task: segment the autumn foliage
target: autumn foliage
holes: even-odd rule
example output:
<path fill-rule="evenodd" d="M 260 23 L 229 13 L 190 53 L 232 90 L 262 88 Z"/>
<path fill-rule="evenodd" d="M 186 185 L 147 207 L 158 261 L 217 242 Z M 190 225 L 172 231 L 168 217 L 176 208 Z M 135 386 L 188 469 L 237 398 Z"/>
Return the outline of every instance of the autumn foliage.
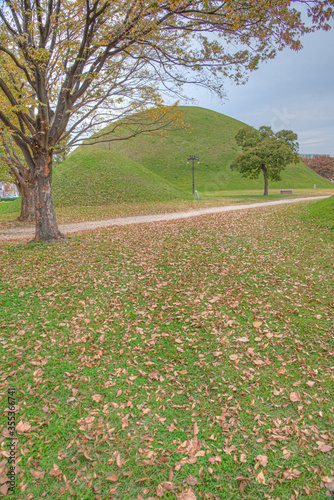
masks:
<path fill-rule="evenodd" d="M 329 156 L 323 155 L 319 155 L 311 159 L 305 158 L 300 159 L 309 167 L 318 174 L 323 177 L 330 180 L 334 180 L 334 158 Z"/>

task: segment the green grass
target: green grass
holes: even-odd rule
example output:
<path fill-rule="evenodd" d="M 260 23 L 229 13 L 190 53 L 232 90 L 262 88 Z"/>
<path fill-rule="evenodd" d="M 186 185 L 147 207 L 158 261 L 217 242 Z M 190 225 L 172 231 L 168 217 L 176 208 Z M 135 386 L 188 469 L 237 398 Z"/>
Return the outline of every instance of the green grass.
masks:
<path fill-rule="evenodd" d="M 21 204 L 21 200 L 19 197 L 18 199 L 8 202 L 1 202 L 0 205 L 0 215 L 8 215 L 15 214 L 19 215 L 20 211 Z"/>
<path fill-rule="evenodd" d="M 330 196 L 332 197 L 322 200 L 306 205 L 305 210 L 302 217 L 305 221 L 309 221 L 315 223 L 321 227 L 325 227 L 334 230 L 334 196 Z"/>
<path fill-rule="evenodd" d="M 1 330 L 0 342 L 2 411 L 6 408 L 8 383 L 16 387 L 16 422 L 28 422 L 27 432 L 19 433 L 17 498 L 116 499 L 177 498 L 165 489 L 174 487 L 177 494 L 191 487 L 199 499 L 231 500 L 273 498 L 283 500 L 307 497 L 317 500 L 327 499 L 322 477 L 333 476 L 333 452 L 328 446 L 333 438 L 333 374 L 331 357 L 333 330 L 333 248 L 330 229 L 320 225 L 317 217 L 301 220 L 306 210 L 316 204 L 273 207 L 169 222 L 128 226 L 86 233 L 57 246 L 1 246 L 1 274 L 6 277 L 0 284 Z M 0 437 L 2 451 L 8 450 L 8 437 Z"/>

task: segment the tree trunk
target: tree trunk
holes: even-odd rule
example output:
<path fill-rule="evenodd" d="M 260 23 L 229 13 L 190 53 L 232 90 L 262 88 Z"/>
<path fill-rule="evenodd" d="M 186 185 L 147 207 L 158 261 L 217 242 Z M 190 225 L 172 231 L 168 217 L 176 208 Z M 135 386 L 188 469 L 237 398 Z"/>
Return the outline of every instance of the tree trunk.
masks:
<path fill-rule="evenodd" d="M 264 196 L 268 196 L 268 179 L 267 170 L 264 164 L 263 165 L 262 163 L 261 168 L 263 172 L 264 178 Z"/>
<path fill-rule="evenodd" d="M 19 184 L 18 189 L 21 196 L 21 213 L 17 220 L 21 221 L 35 221 L 35 191 L 33 186 L 29 185 L 25 187 Z"/>
<path fill-rule="evenodd" d="M 35 183 L 35 196 L 36 218 L 36 231 L 34 241 L 54 242 L 56 240 L 63 238 L 63 236 L 60 232 L 57 225 L 53 201 L 52 188 L 52 181 L 51 158 L 45 154 L 41 154 L 34 158 L 35 162 L 35 169 L 34 173 Z"/>

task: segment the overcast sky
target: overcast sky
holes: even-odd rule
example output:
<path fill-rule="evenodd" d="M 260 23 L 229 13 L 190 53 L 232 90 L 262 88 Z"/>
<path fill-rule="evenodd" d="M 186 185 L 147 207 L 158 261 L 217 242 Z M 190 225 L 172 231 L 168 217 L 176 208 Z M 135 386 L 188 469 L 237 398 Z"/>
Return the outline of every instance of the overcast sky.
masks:
<path fill-rule="evenodd" d="M 329 154 L 334 157 L 334 28 L 328 32 L 319 32 L 305 36 L 302 40 L 304 48 L 297 53 L 288 49 L 278 54 L 275 59 L 261 65 L 259 69 L 251 74 L 247 83 L 239 87 L 227 81 L 226 87 L 228 100 L 221 102 L 217 99 L 211 97 L 209 93 L 199 89 L 193 92 L 197 105 L 217 111 L 242 121 L 257 128 L 263 125 L 269 125 L 276 131 L 283 129 L 290 129 L 297 133 L 301 153 Z"/>

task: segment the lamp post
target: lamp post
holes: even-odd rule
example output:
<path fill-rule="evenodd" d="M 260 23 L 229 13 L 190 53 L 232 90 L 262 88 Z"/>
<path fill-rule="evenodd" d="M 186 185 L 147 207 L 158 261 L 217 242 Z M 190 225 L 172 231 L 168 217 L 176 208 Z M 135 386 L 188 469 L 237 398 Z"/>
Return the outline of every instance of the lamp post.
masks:
<path fill-rule="evenodd" d="M 194 172 L 195 170 L 194 163 L 196 159 L 199 165 L 199 157 L 192 155 L 191 154 L 187 161 L 187 163 L 188 165 L 191 160 L 192 162 L 192 170 L 193 174 L 192 178 L 193 194 L 195 194 L 195 187 Z"/>

